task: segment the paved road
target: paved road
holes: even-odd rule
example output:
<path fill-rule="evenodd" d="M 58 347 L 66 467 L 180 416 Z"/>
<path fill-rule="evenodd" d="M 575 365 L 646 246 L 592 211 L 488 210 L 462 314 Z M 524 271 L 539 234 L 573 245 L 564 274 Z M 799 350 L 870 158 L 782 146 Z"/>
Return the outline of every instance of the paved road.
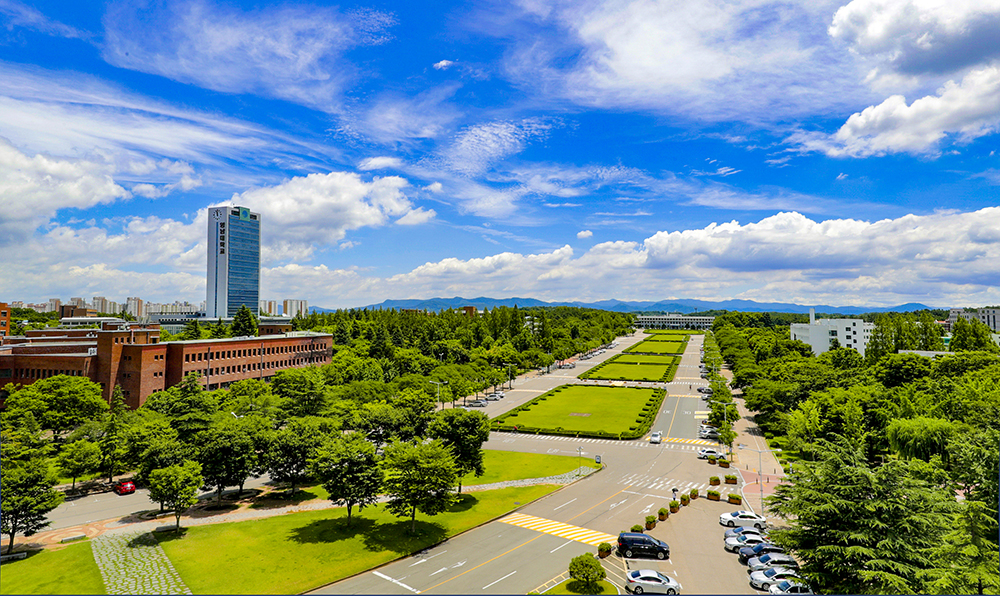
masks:
<path fill-rule="evenodd" d="M 719 474 L 695 453 L 704 446 L 696 437 L 698 421 L 707 417 L 707 405 L 692 388 L 708 384 L 697 375 L 702 336 L 691 338 L 674 383 L 667 384 L 668 392 L 654 429 L 663 431 L 668 440 L 660 445 L 650 445 L 647 440 L 621 441 L 541 436 L 510 433 L 492 433 L 487 448 L 514 451 L 602 457 L 605 469 L 522 508 L 518 512 L 463 534 L 425 552 L 316 590 L 315 594 L 393 593 L 476 593 L 487 594 L 524 593 L 535 590 L 567 569 L 570 558 L 597 549 L 589 542 L 596 533 L 604 533 L 611 543 L 618 533 L 654 514 L 673 499 L 672 488 L 688 491 L 695 487 L 705 496 L 709 476 Z M 718 516 L 735 508 L 702 497 L 649 532 L 671 545 L 671 559 L 661 562 L 654 559 L 625 560 L 614 555 L 604 561 L 610 578 L 621 585 L 627 569 L 653 568 L 679 579 L 686 593 L 755 594 L 748 584 L 744 567 L 721 547 L 724 530 L 718 523 Z M 577 368 L 518 382 L 505 400 L 489 404 L 491 417 L 512 408 L 557 385 L 573 381 L 576 375 L 638 341 L 638 337 L 624 339 L 617 348 L 597 358 L 579 363 Z"/>

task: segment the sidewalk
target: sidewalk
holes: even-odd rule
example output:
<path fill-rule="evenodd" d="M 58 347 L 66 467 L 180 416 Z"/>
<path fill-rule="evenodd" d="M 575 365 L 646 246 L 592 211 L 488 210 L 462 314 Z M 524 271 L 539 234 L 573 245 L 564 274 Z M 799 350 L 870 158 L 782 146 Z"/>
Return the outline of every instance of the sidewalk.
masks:
<path fill-rule="evenodd" d="M 737 436 L 733 448 L 733 465 L 743 479 L 743 488 L 744 504 L 758 514 L 764 510 L 761 497 L 761 487 L 764 498 L 774 493 L 775 488 L 785 479 L 785 474 L 773 451 L 770 450 L 761 430 L 753 420 L 753 413 L 747 410 L 738 390 L 734 390 L 733 394 L 740 418 L 732 423 Z M 732 379 L 732 372 L 725 364 L 720 373 L 729 383 Z M 745 450 L 738 448 L 741 444 L 746 446 Z M 762 450 L 759 454 L 754 450 Z"/>

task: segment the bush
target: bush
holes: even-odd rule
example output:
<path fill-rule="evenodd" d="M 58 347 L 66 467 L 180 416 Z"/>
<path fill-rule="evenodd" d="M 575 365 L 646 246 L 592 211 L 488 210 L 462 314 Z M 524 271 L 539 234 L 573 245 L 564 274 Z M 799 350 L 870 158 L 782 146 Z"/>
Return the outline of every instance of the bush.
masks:
<path fill-rule="evenodd" d="M 720 478 L 717 476 L 711 476 L 709 480 L 711 485 L 718 485 L 720 482 Z"/>
<path fill-rule="evenodd" d="M 707 495 L 711 498 L 718 498 L 721 496 L 720 495 L 719 491 L 713 490 L 709 490 L 707 491 Z"/>
<path fill-rule="evenodd" d="M 742 503 L 742 497 L 741 495 L 733 494 L 729 494 L 728 497 L 729 503 L 738 505 Z"/>
<path fill-rule="evenodd" d="M 609 555 L 612 550 L 611 544 L 606 542 L 601 542 L 598 547 L 598 553 L 604 556 Z"/>
<path fill-rule="evenodd" d="M 692 489 L 689 494 L 692 499 L 698 498 L 699 494 L 699 490 L 697 489 Z"/>
<path fill-rule="evenodd" d="M 658 510 L 658 514 L 661 518 L 665 518 L 669 516 L 669 510 L 666 508 L 662 507 Z"/>
<path fill-rule="evenodd" d="M 589 553 L 585 553 L 572 559 L 569 566 L 569 571 L 570 577 L 589 586 L 593 586 L 602 580 L 606 578 L 606 572 L 602 564 Z"/>
<path fill-rule="evenodd" d="M 640 525 L 637 524 L 632 526 L 630 531 L 633 532 L 641 533 L 644 531 L 644 527 Z"/>
<path fill-rule="evenodd" d="M 672 500 L 669 504 L 669 507 L 673 510 L 674 510 L 680 507 L 680 503 L 676 500 Z"/>
<path fill-rule="evenodd" d="M 737 480 L 737 476 L 733 474 L 729 474 L 725 475 L 726 482 L 734 482 Z"/>
<path fill-rule="evenodd" d="M 687 494 L 681 494 L 680 500 L 682 505 L 685 506 L 689 505 L 690 499 L 689 495 Z"/>

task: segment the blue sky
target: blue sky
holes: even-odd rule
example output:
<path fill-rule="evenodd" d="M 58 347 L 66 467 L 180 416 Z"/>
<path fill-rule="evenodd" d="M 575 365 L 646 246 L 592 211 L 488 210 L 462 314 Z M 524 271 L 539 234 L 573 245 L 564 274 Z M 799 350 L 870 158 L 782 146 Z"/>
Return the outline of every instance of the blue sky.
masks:
<path fill-rule="evenodd" d="M 305 298 L 313 305 L 348 308 L 396 298 L 529 296 L 545 300 L 702 298 L 881 306 L 916 301 L 939 306 L 1000 304 L 1000 1 L 860 0 L 799 4 L 761 0 L 702 2 L 540 0 L 428 3 L 48 2 L 0 2 L 0 300 L 40 301 L 75 296 L 199 302 L 205 297 L 207 207 L 233 202 L 263 213 L 263 299 Z"/>

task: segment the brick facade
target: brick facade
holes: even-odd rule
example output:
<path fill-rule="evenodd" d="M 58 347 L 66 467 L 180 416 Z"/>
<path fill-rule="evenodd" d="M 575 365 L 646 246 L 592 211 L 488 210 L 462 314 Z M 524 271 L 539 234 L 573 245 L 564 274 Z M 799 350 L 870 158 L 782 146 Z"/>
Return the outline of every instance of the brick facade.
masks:
<path fill-rule="evenodd" d="M 134 409 L 140 407 L 149 395 L 177 384 L 190 372 L 199 372 L 207 389 L 219 389 L 243 379 L 270 380 L 279 370 L 330 363 L 332 353 L 332 336 L 310 332 L 293 332 L 249 338 L 159 342 L 159 326 L 120 322 L 104 324 L 102 329 L 48 329 L 31 332 L 24 338 L 12 338 L 13 342 L 0 348 L 0 387 L 9 382 L 26 385 L 38 380 L 61 374 L 85 376 L 102 385 L 104 397 L 109 400 L 114 386 L 120 384 L 127 404 Z"/>
<path fill-rule="evenodd" d="M 10 335 L 11 307 L 6 303 L 0 302 L 0 338 L 3 338 Z M 0 344 L 4 340 L 0 339 Z"/>

